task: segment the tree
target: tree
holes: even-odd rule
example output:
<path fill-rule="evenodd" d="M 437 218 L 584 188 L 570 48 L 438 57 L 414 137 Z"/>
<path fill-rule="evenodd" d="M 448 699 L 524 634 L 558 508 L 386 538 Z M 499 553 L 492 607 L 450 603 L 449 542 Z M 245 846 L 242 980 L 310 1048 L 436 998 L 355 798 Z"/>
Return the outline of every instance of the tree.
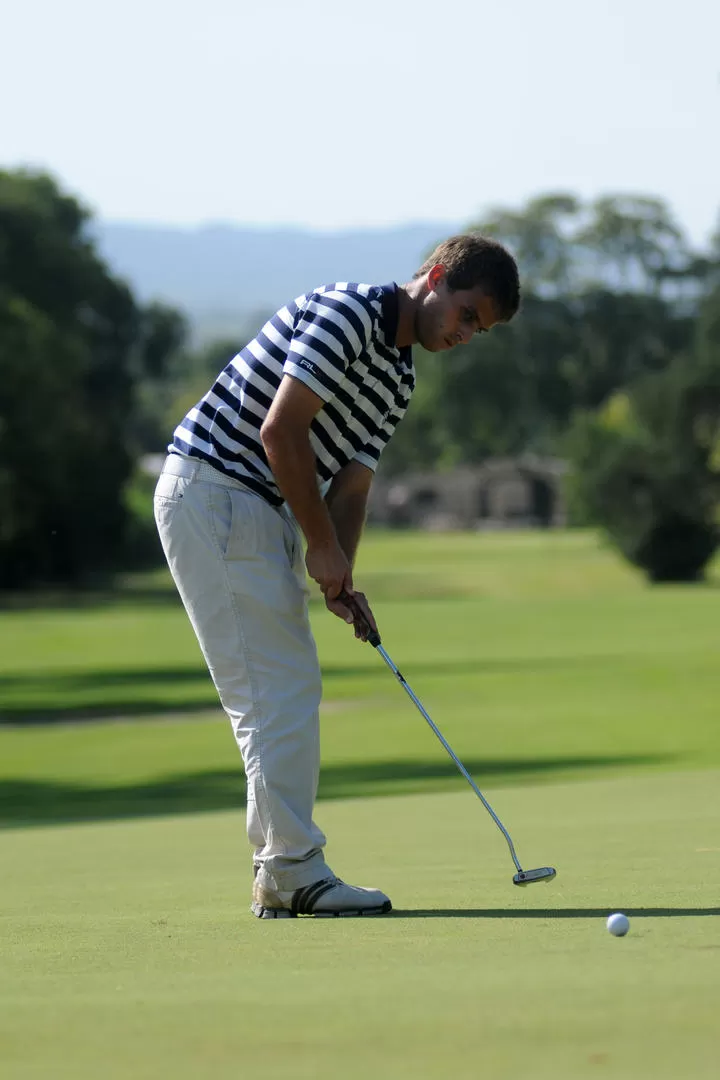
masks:
<path fill-rule="evenodd" d="M 471 227 L 502 242 L 512 251 L 522 269 L 524 288 L 531 292 L 554 295 L 568 291 L 573 271 L 572 227 L 581 207 L 577 199 L 569 193 L 554 193 L 533 198 L 519 211 L 496 209 L 476 225 Z"/>
<path fill-rule="evenodd" d="M 601 282 L 619 287 L 624 291 L 648 291 L 657 293 L 663 280 L 673 274 L 682 273 L 687 267 L 690 257 L 687 241 L 663 200 L 646 196 L 630 195 L 614 195 L 600 197 L 590 206 L 590 219 L 575 237 L 576 244 L 586 248 Z"/>
<path fill-rule="evenodd" d="M 163 353 L 174 345 L 171 336 L 142 334 L 149 319 L 137 305 L 128 287 L 109 273 L 87 236 L 88 214 L 73 198 L 61 192 L 49 175 L 20 171 L 0 173 L 0 480 L 3 511 L 0 532 L 0 588 L 23 587 L 41 583 L 79 583 L 110 569 L 121 553 L 127 519 L 123 491 L 133 465 L 129 436 L 135 404 L 134 389 L 145 362 L 162 367 Z"/>
<path fill-rule="evenodd" d="M 566 443 L 574 466 L 570 484 L 570 503 L 575 516 L 602 526 L 623 554 L 653 581 L 696 581 L 702 577 L 705 566 L 720 542 L 717 515 L 720 479 L 720 349 L 704 349 L 699 341 L 694 354 L 678 358 L 667 370 L 647 376 L 628 393 L 618 393 L 598 411 L 579 413 Z"/>
<path fill-rule="evenodd" d="M 139 328 L 132 366 L 134 374 L 134 404 L 131 421 L 128 426 L 127 437 L 134 457 L 160 451 L 168 442 L 167 416 L 169 399 L 173 396 L 182 366 L 189 334 L 187 318 L 175 309 L 159 303 L 152 303 L 140 313 Z"/>
<path fill-rule="evenodd" d="M 609 196 L 586 206 L 568 193 L 538 196 L 519 209 L 497 209 L 474 227 L 501 239 L 517 257 L 521 271 L 522 297 L 520 312 L 508 327 L 502 327 L 439 360 L 432 376 L 432 395 L 416 392 L 408 414 L 384 457 L 394 469 L 402 462 L 421 462 L 428 467 L 480 461 L 489 456 L 527 452 L 558 453 L 575 409 L 595 410 L 620 388 L 631 386 L 647 374 L 666 370 L 679 355 L 691 351 L 697 312 L 718 264 L 714 250 L 707 254 L 692 251 L 662 200 L 636 196 Z"/>
<path fill-rule="evenodd" d="M 678 354 L 689 349 L 693 340 L 694 320 L 683 312 L 679 312 L 664 298 L 643 292 L 622 292 L 599 288 L 586 291 L 571 303 L 574 314 L 572 357 L 564 368 L 570 387 L 569 399 L 571 408 L 592 408 L 598 406 L 619 388 L 628 386 L 648 373 L 665 370 Z M 571 417 L 569 410 L 563 419 L 567 423 Z"/>
<path fill-rule="evenodd" d="M 169 374 L 169 362 L 179 356 L 186 345 L 189 333 L 189 325 L 186 317 L 176 309 L 160 302 L 153 302 L 139 312 L 139 321 L 137 345 L 137 377 L 160 381 Z"/>

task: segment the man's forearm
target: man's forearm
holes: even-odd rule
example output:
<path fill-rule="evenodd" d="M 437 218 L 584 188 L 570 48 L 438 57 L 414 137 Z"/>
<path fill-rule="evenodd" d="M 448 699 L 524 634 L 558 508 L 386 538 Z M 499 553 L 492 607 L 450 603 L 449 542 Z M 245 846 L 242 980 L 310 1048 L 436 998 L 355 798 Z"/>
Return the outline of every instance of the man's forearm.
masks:
<path fill-rule="evenodd" d="M 310 546 L 329 546 L 337 543 L 338 539 L 328 506 L 319 491 L 316 472 L 316 458 L 307 433 L 291 429 L 284 431 L 277 428 L 262 432 L 262 440 L 269 464 L 281 493 L 290 507 Z"/>
<path fill-rule="evenodd" d="M 357 550 L 366 518 L 368 492 L 334 492 L 330 490 L 327 498 L 329 513 L 340 545 L 352 568 Z"/>

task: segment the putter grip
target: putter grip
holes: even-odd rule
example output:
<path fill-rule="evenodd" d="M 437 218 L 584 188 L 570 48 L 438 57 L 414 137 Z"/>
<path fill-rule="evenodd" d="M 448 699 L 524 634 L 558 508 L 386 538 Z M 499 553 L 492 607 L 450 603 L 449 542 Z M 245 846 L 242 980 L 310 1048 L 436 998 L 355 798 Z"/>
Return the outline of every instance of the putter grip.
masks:
<path fill-rule="evenodd" d="M 344 590 L 341 590 L 337 598 L 342 603 L 349 608 L 352 614 L 355 627 L 361 631 L 366 637 L 370 644 L 375 647 L 381 643 L 380 634 L 372 629 L 366 617 L 355 599 Z"/>

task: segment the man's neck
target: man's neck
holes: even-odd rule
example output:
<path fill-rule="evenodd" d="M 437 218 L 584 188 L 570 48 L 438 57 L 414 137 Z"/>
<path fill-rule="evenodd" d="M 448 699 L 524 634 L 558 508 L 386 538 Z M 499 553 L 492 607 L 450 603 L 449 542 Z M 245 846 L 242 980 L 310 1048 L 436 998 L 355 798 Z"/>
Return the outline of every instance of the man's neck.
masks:
<path fill-rule="evenodd" d="M 398 288 L 398 324 L 396 336 L 396 344 L 399 349 L 416 344 L 415 320 L 416 313 L 422 301 L 425 285 L 423 281 L 414 280 Z"/>

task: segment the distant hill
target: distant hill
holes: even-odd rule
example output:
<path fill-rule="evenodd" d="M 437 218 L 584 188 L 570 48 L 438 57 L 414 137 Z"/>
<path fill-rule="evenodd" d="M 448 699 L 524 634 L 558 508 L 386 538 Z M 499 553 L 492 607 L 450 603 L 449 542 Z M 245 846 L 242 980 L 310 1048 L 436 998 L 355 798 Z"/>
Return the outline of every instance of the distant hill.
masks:
<path fill-rule="evenodd" d="M 318 284 L 336 280 L 352 280 L 371 283 L 408 280 L 431 248 L 460 226 L 444 223 L 422 223 L 393 228 L 324 233 L 295 229 L 269 229 L 222 225 L 209 225 L 192 228 L 101 222 L 94 225 L 98 248 L 115 273 L 127 280 L 140 300 L 160 299 L 181 308 L 191 319 L 197 336 L 204 338 L 232 334 L 254 316 L 271 311 Z"/>

